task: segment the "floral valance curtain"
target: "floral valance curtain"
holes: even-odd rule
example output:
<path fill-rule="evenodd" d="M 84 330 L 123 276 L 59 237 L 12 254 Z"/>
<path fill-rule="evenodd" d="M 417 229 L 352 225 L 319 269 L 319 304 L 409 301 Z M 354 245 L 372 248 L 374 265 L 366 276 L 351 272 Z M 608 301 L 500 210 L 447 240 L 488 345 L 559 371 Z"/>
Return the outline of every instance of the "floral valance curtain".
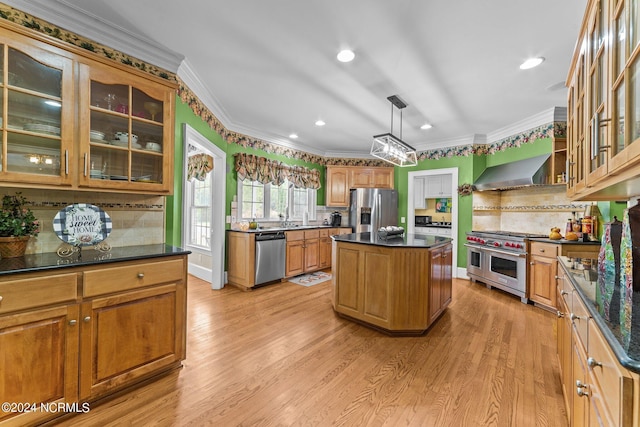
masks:
<path fill-rule="evenodd" d="M 190 180 L 195 178 L 200 181 L 204 181 L 208 173 L 213 170 L 214 166 L 213 156 L 206 154 L 202 153 L 198 154 L 192 155 L 188 157 L 188 164 L 187 179 Z"/>
<path fill-rule="evenodd" d="M 239 153 L 235 155 L 235 169 L 238 175 L 238 179 L 248 179 L 259 182 L 263 184 L 271 183 L 277 185 L 281 185 L 286 179 L 296 187 L 300 188 L 315 189 L 320 188 L 320 174 L 318 170 L 308 168 L 300 166 L 290 166 L 276 160 L 271 160 L 266 158 L 244 153 Z"/>

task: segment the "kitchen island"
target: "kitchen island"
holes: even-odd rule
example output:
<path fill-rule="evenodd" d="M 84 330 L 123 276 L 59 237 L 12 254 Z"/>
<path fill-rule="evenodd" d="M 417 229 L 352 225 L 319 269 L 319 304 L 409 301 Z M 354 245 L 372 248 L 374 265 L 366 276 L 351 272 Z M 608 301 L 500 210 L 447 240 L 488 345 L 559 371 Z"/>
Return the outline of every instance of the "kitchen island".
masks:
<path fill-rule="evenodd" d="M 451 301 L 452 289 L 452 239 L 443 236 L 411 234 L 398 237 L 382 238 L 375 233 L 353 233 L 333 237 L 333 260 L 332 264 L 333 282 L 332 304 L 334 309 L 339 315 L 393 335 L 418 335 L 423 333 L 439 318 Z"/>

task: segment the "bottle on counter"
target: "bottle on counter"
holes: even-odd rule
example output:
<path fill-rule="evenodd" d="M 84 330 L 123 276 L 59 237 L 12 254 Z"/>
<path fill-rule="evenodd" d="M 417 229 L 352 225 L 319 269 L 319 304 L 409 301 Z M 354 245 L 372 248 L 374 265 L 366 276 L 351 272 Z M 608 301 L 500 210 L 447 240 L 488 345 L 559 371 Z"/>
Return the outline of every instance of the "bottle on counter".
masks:
<path fill-rule="evenodd" d="M 565 229 L 565 234 L 569 232 L 573 232 L 573 221 L 570 217 L 567 221 Z"/>
<path fill-rule="evenodd" d="M 582 233 L 583 241 L 589 241 L 589 236 L 592 232 L 592 220 L 590 216 L 585 216 L 582 220 Z"/>

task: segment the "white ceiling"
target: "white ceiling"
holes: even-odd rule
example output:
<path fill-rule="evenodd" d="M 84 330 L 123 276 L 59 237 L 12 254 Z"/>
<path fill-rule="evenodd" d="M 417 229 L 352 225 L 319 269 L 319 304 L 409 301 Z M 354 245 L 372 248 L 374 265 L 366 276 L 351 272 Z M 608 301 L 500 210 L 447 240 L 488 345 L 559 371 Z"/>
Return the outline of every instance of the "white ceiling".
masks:
<path fill-rule="evenodd" d="M 403 110 L 402 130 L 398 110 L 394 110 L 394 134 L 420 150 L 473 141 L 557 106 L 566 106 L 565 80 L 587 0 L 429 0 L 224 0 L 185 0 L 181 1 L 147 0 L 18 0 L 5 3 L 180 74 L 229 130 L 322 155 L 367 157 L 373 135 L 390 131 L 392 108 L 386 98 L 397 93 L 409 106 Z M 540 67 L 524 71 L 518 69 L 521 62 L 534 55 L 547 58 Z M 356 51 L 355 61 L 346 64 L 338 62 L 334 56 L 344 47 Z M 434 124 L 431 130 L 419 130 L 426 121 Z M 328 124 L 320 128 L 313 124 L 319 118 Z M 287 137 L 293 131 L 300 136 L 295 142 Z"/>

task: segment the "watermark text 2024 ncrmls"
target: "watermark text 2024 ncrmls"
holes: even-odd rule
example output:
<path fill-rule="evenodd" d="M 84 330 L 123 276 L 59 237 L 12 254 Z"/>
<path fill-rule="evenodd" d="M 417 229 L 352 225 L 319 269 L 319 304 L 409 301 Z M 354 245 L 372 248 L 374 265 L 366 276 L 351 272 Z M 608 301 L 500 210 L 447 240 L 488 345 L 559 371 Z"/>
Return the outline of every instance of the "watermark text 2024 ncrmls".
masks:
<path fill-rule="evenodd" d="M 82 403 L 76 402 L 71 403 L 59 402 L 42 402 L 38 403 L 20 402 L 3 402 L 1 406 L 2 412 L 9 413 L 18 413 L 37 412 L 37 411 L 49 413 L 86 413 L 90 411 L 90 404 L 87 402 Z"/>

